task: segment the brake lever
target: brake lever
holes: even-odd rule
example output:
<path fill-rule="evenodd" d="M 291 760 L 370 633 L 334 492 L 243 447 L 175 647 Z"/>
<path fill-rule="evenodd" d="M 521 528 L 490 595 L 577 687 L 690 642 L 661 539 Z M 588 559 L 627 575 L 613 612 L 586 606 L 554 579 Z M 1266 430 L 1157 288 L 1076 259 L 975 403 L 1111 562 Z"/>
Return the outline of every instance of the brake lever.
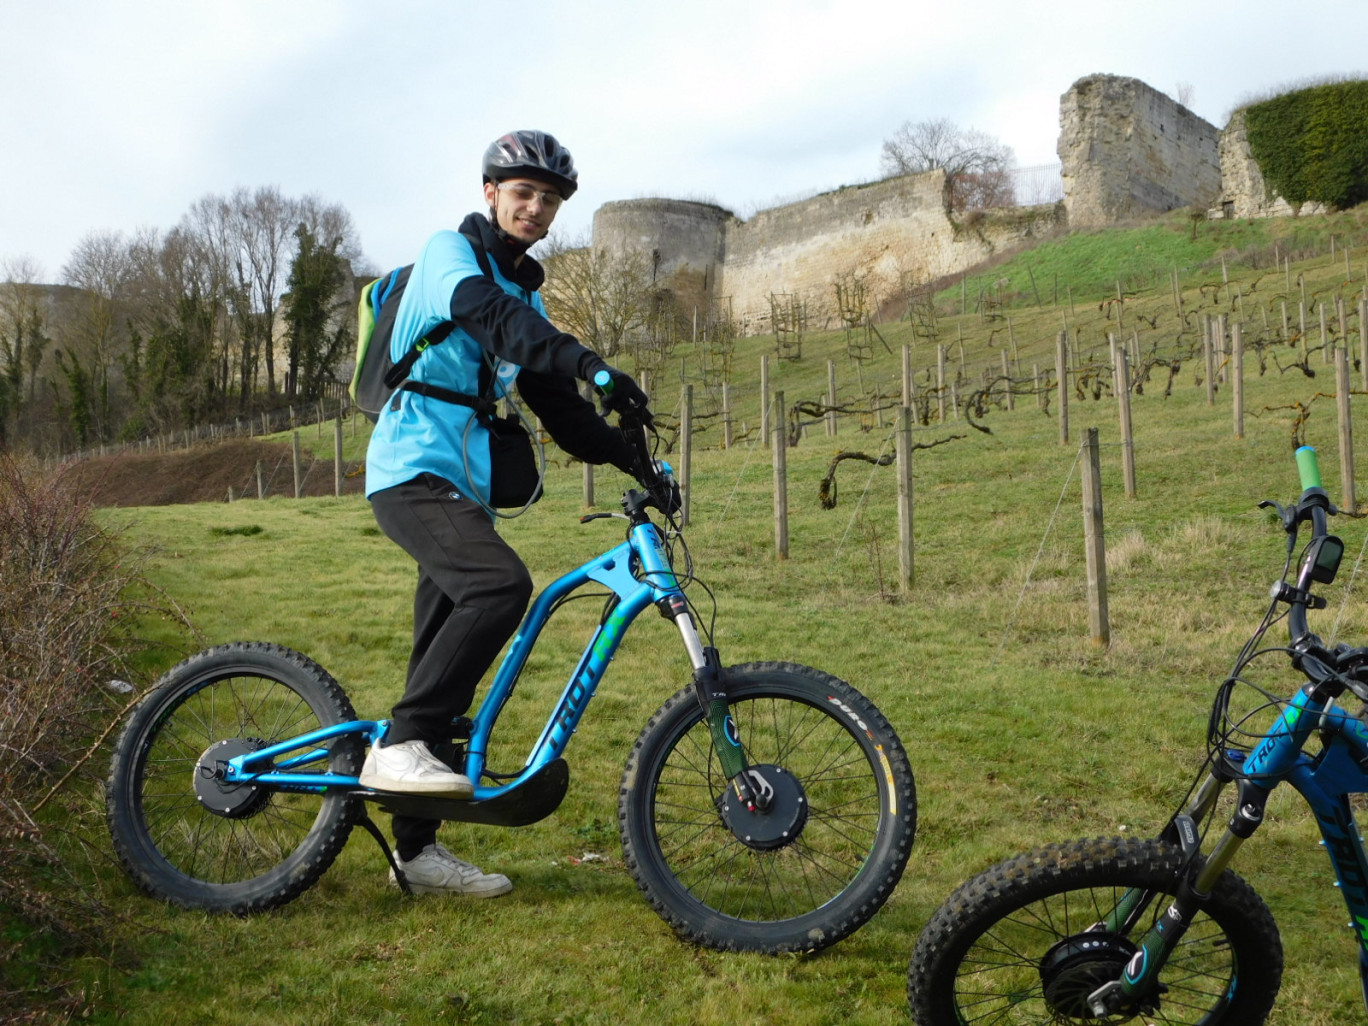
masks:
<path fill-rule="evenodd" d="M 1298 521 L 1296 505 L 1289 507 L 1274 500 L 1261 500 L 1258 505 L 1258 509 L 1273 508 L 1280 520 L 1286 532 L 1291 533 L 1296 529 Z"/>
<path fill-rule="evenodd" d="M 1335 668 L 1340 678 L 1354 695 L 1367 704 L 1368 702 L 1368 674 L 1368 647 L 1349 648 L 1342 647 L 1335 651 Z"/>

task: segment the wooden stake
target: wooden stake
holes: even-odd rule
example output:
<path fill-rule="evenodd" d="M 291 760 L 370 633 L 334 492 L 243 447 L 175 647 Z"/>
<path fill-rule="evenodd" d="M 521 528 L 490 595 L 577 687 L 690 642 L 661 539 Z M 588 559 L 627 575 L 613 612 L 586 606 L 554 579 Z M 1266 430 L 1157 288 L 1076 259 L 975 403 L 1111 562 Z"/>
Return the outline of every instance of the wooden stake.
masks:
<path fill-rule="evenodd" d="M 1106 557 L 1098 435 L 1097 428 L 1087 428 L 1085 437 L 1082 474 L 1083 484 L 1083 509 L 1090 637 L 1094 646 L 1103 649 L 1109 647 L 1109 621 L 1107 603 Z"/>

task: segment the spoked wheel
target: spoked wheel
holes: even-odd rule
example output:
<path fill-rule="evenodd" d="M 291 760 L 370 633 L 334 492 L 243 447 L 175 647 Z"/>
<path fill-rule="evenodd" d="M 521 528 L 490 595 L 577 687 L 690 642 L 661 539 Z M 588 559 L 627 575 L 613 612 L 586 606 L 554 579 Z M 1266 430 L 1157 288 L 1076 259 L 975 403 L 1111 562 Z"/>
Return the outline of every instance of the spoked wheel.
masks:
<path fill-rule="evenodd" d="M 220 768 L 225 760 L 319 728 L 356 719 L 349 700 L 332 677 L 314 662 L 288 648 L 258 643 L 236 643 L 203 651 L 170 670 L 130 717 L 115 746 L 106 793 L 107 820 L 119 858 L 136 883 L 148 893 L 183 907 L 246 913 L 284 904 L 315 883 L 345 844 L 353 822 L 351 800 L 340 794 L 287 792 L 259 785 L 224 783 Z M 309 770 L 356 774 L 360 765 L 360 744 L 353 734 L 323 745 Z"/>
<path fill-rule="evenodd" d="M 868 921 L 889 897 L 908 859 L 915 830 L 916 802 L 913 775 L 900 740 L 874 705 L 849 685 L 821 671 L 790 664 L 758 662 L 725 670 L 728 703 L 762 807 L 752 811 L 737 803 L 720 771 L 707 723 L 692 687 L 681 690 L 662 706 L 642 732 L 625 767 L 619 798 L 620 831 L 628 869 L 656 911 L 685 939 L 710 948 L 767 952 L 814 951 L 835 943 Z"/>
<path fill-rule="evenodd" d="M 1226 870 L 1161 972 L 1159 993 L 1123 1014 L 1097 1016 L 1087 998 L 1121 974 L 1146 932 L 1171 904 L 1182 864 L 1181 850 L 1158 840 L 1098 839 L 1054 845 L 1002 862 L 962 885 L 924 927 L 909 965 L 908 990 L 913 1018 L 919 1026 L 1133 1023 L 1256 1026 L 1264 1021 L 1278 992 L 1283 962 L 1278 930 L 1266 906 L 1244 879 Z M 1136 905 L 1128 917 L 1117 911 Z"/>

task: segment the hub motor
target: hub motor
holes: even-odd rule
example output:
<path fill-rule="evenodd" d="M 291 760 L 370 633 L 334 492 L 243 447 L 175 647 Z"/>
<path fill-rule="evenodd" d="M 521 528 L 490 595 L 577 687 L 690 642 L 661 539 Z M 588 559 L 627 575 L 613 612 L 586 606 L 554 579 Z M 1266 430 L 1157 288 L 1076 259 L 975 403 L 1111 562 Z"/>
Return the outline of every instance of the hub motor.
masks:
<path fill-rule="evenodd" d="M 729 788 L 718 798 L 717 803 L 722 820 L 735 836 L 748 846 L 759 851 L 777 850 L 792 843 L 800 836 L 807 821 L 809 808 L 801 781 L 777 765 L 757 765 L 746 771 L 757 797 L 756 809 L 746 809 Z"/>
<path fill-rule="evenodd" d="M 1049 950 L 1041 961 L 1039 970 L 1045 997 L 1050 1007 L 1056 1014 L 1079 1020 L 1094 1022 L 1121 1021 L 1130 1017 L 1100 1018 L 1093 1013 L 1088 1003 L 1089 996 L 1099 988 L 1112 981 L 1117 980 L 1138 949 L 1134 944 L 1115 934 L 1100 931 L 1076 934 L 1061 941 Z"/>
<path fill-rule="evenodd" d="M 255 815 L 265 808 L 271 793 L 269 789 L 253 783 L 228 783 L 223 779 L 227 760 L 266 748 L 266 742 L 258 738 L 234 738 L 219 741 L 210 746 L 200 757 L 193 771 L 193 784 L 197 800 L 208 811 L 227 818 L 242 819 Z"/>

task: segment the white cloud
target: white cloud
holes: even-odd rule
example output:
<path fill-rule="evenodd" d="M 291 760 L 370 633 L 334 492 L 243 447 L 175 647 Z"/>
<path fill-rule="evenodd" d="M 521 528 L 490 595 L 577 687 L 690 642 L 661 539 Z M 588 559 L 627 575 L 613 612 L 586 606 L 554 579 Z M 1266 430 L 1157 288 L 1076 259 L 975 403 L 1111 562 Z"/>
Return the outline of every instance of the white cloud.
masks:
<path fill-rule="evenodd" d="M 1151 0 L 1141 14 L 1130 0 L 1097 0 L 1087 7 L 981 0 L 957 6 L 916 0 L 698 0 L 688 5 L 645 4 L 632 0 L 494 6 L 469 0 L 412 0 L 380 6 L 368 0 L 219 0 L 215 4 L 143 0 L 108 2 L 0 0 L 9 48 L 0 69 L 0 186 L 0 260 L 29 253 L 54 277 L 79 238 L 92 229 L 170 228 L 204 194 L 273 184 L 292 196 L 314 193 L 351 211 L 367 252 L 381 265 L 407 261 L 428 234 L 479 205 L 478 160 L 488 140 L 514 127 L 539 127 L 555 132 L 575 153 L 584 185 L 557 223 L 571 235 L 587 232 L 595 208 L 608 201 L 651 195 L 710 200 L 744 214 L 780 199 L 873 178 L 881 142 L 905 121 L 941 117 L 997 135 L 1025 165 L 1054 161 L 1059 96 L 1079 77 L 1096 72 L 1132 75 L 1169 94 L 1189 82 L 1196 112 L 1219 125 L 1238 100 L 1314 74 L 1363 72 L 1362 44 L 1368 9 L 1338 0 L 1304 0 L 1293 15 L 1272 0 L 1249 0 L 1233 17 L 1227 5 Z"/>

